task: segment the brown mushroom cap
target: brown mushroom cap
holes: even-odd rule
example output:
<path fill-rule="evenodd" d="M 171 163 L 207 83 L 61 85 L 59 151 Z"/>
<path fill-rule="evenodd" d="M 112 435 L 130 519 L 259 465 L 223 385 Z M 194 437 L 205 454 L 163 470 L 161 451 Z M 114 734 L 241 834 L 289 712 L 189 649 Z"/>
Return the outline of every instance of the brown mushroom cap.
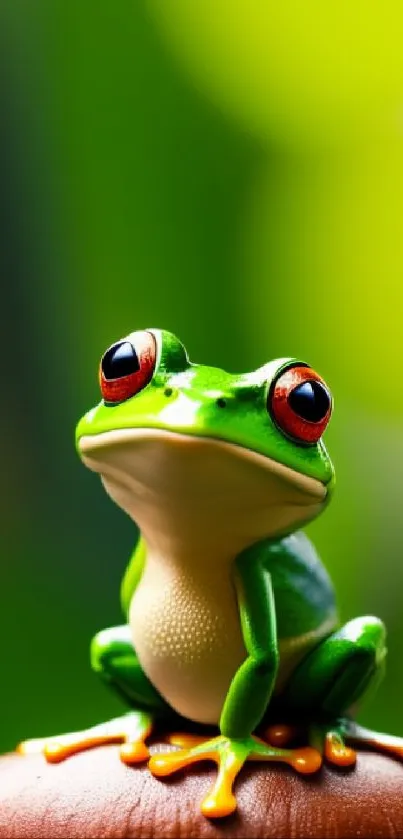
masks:
<path fill-rule="evenodd" d="M 199 804 L 213 783 L 215 769 L 207 764 L 189 769 L 163 781 L 153 778 L 146 767 L 129 768 L 120 763 L 117 746 L 108 746 L 74 756 L 57 765 L 48 765 L 42 757 L 10 755 L 0 759 L 0 837 L 10 839 L 52 837 L 86 839 L 102 837 L 149 839 L 197 837 L 287 837 L 311 839 L 330 837 L 403 837 L 403 766 L 387 757 L 363 752 L 359 753 L 357 767 L 350 772 L 324 767 L 316 776 L 300 777 L 288 767 L 246 764 L 237 783 L 238 812 L 232 816 L 219 821 L 209 821 L 200 813 Z"/>

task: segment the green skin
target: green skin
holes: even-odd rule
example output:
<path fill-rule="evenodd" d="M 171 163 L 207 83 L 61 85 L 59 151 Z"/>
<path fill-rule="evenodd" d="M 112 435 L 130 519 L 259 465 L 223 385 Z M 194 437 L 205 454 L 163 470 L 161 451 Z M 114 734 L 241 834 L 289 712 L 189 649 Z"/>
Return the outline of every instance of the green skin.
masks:
<path fill-rule="evenodd" d="M 215 368 L 190 364 L 184 347 L 175 336 L 165 331 L 151 330 L 155 336 L 158 350 L 156 369 L 151 382 L 135 396 L 113 407 L 101 403 L 80 420 L 76 433 L 77 448 L 80 454 L 80 438 L 117 429 L 136 428 L 155 428 L 227 441 L 257 452 L 321 482 L 326 486 L 326 504 L 330 499 L 334 485 L 334 470 L 323 441 L 307 446 L 298 444 L 284 435 L 273 421 L 267 409 L 267 394 L 273 379 L 292 359 L 273 360 L 253 373 L 236 376 Z M 308 632 L 335 615 L 335 601 L 331 582 L 307 539 L 293 540 L 281 533 L 281 538 L 261 541 L 234 558 L 234 571 L 239 600 L 239 616 L 248 657 L 233 678 L 222 711 L 219 727 L 224 737 L 240 739 L 250 736 L 262 720 L 274 691 L 278 666 L 278 639 Z M 301 713 L 314 708 L 319 716 L 338 718 L 348 710 L 377 677 L 385 652 L 385 633 L 380 620 L 365 616 L 328 635 L 291 676 L 283 693 L 290 710 Z M 159 713 L 172 711 L 155 690 L 142 671 L 126 631 L 117 628 L 94 639 L 92 646 L 92 660 L 96 670 L 100 672 L 131 700 Z M 122 585 L 122 604 L 126 616 L 146 559 L 146 552 L 141 541 L 128 568 Z M 183 399 L 191 405 L 192 421 L 183 422 Z M 226 410 L 216 404 L 219 396 L 232 403 Z M 166 388 L 172 388 L 172 395 L 167 397 Z M 167 402 L 171 409 L 167 420 Z"/>
<path fill-rule="evenodd" d="M 201 759 L 214 745 L 221 755 L 220 766 L 261 754 L 262 759 L 282 759 L 287 753 L 281 747 L 258 745 L 252 735 L 266 721 L 277 720 L 306 721 L 309 743 L 322 752 L 329 731 L 343 748 L 344 740 L 362 741 L 400 754 L 401 741 L 367 732 L 351 721 L 352 708 L 382 676 L 385 654 L 385 631 L 382 622 L 374 617 L 361 617 L 338 629 L 334 592 L 331 581 L 308 538 L 299 531 L 301 515 L 297 523 L 293 520 L 270 535 L 244 547 L 234 558 L 229 569 L 235 590 L 245 657 L 231 679 L 221 710 L 218 739 L 190 750 L 189 754 Z M 191 364 L 182 343 L 168 331 L 149 330 L 155 338 L 157 354 L 152 380 L 132 398 L 112 406 L 103 401 L 81 419 L 76 429 L 76 449 L 87 465 L 102 474 L 102 469 L 93 465 L 83 454 L 82 441 L 94 438 L 105 442 L 111 464 L 119 447 L 108 441 L 108 433 L 130 429 L 152 429 L 232 444 L 289 468 L 293 474 L 317 480 L 324 489 L 322 503 L 307 507 L 303 525 L 328 505 L 334 486 L 334 469 L 322 440 L 306 446 L 287 437 L 274 422 L 266 405 L 272 380 L 294 360 L 289 358 L 272 361 L 250 374 L 233 375 L 215 368 Z M 101 632 L 92 640 L 91 653 L 92 666 L 133 708 L 127 722 L 133 727 L 132 738 L 141 737 L 155 719 L 186 722 L 155 687 L 134 649 L 129 615 L 132 601 L 147 566 L 147 542 L 142 534 L 122 582 L 122 605 L 127 624 Z M 314 639 L 295 663 L 289 657 L 286 639 L 310 637 Z M 278 688 L 279 672 L 286 665 L 286 677 Z"/>

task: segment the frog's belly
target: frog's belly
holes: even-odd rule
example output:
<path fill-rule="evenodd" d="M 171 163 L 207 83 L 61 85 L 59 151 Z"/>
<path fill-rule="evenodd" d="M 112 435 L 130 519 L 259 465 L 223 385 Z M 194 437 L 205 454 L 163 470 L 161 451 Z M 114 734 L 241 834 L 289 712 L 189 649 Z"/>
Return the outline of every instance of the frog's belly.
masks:
<path fill-rule="evenodd" d="M 235 594 L 228 579 L 224 586 L 213 579 L 206 585 L 177 576 L 153 575 L 146 571 L 133 596 L 129 617 L 134 647 L 140 663 L 146 675 L 169 704 L 179 713 L 185 717 L 201 723 L 217 724 L 230 683 L 236 671 L 247 655 L 242 638 Z"/>

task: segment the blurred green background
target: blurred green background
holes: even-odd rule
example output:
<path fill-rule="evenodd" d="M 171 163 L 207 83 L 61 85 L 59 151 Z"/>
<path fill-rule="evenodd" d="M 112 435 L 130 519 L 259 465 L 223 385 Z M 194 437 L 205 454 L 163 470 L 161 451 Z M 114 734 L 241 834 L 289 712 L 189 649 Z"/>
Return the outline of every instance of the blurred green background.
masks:
<path fill-rule="evenodd" d="M 55 3 L 51 0 L 3 0 L 0 11 L 1 312 L 3 341 L 1 434 L 2 462 L 0 627 L 2 640 L 0 750 L 12 749 L 19 739 L 83 727 L 120 711 L 122 704 L 90 673 L 88 643 L 98 629 L 121 622 L 118 586 L 136 535 L 130 521 L 109 501 L 96 476 L 84 470 L 74 451 L 74 426 L 79 417 L 98 400 L 97 369 L 100 356 L 110 343 L 138 327 L 161 326 L 179 334 L 194 360 L 236 370 L 253 369 L 275 356 L 296 355 L 310 362 L 328 381 L 335 396 L 335 412 L 326 439 L 336 465 L 338 489 L 331 507 L 308 529 L 336 583 L 342 620 L 370 612 L 384 618 L 389 630 L 388 675 L 374 703 L 362 709 L 362 721 L 403 735 L 401 711 L 403 695 L 403 517 L 401 511 L 403 456 L 402 321 L 403 99 L 402 19 L 398 2 L 305 4 L 230 0 L 92 0 Z"/>

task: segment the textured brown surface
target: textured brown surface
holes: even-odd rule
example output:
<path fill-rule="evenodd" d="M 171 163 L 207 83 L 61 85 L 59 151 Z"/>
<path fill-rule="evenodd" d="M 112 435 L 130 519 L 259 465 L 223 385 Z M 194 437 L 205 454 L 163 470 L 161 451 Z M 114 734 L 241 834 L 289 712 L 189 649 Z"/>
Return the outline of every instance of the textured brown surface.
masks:
<path fill-rule="evenodd" d="M 209 822 L 198 812 L 198 805 L 212 783 L 213 769 L 194 769 L 165 782 L 152 778 L 146 768 L 127 768 L 120 763 L 116 746 L 109 746 L 73 757 L 58 765 L 49 765 L 39 756 L 22 757 L 13 755 L 0 758 L 0 837 L 64 837 L 86 839 L 90 837 L 166 837 L 171 839 L 205 837 L 326 837 L 403 837 L 403 766 L 383 756 L 360 753 L 357 767 L 352 773 L 324 769 L 313 779 L 302 778 L 286 768 L 248 765 L 237 784 L 239 810 L 237 814 L 219 822 Z"/>

